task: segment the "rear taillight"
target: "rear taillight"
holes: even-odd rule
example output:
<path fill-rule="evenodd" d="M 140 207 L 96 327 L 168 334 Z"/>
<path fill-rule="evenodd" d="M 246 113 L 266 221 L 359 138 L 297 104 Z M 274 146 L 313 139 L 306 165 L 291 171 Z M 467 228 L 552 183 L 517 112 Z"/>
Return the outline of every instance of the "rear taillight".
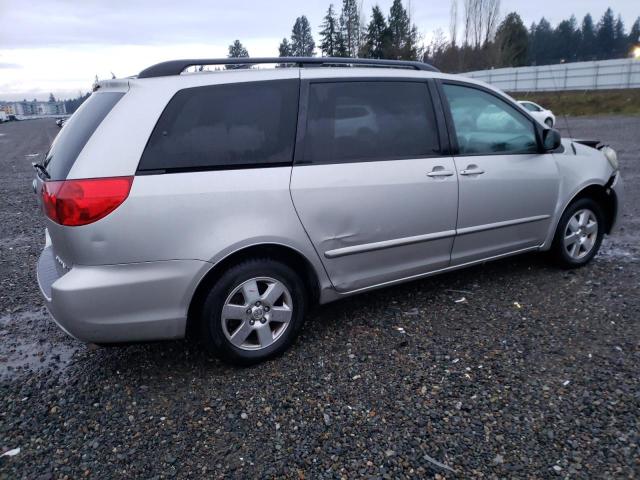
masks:
<path fill-rule="evenodd" d="M 67 226 L 78 226 L 90 224 L 106 216 L 120 206 L 128 196 L 134 177 L 114 177 L 108 178 L 55 181 L 45 181 L 41 192 L 44 211 L 47 216 L 56 223 Z"/>

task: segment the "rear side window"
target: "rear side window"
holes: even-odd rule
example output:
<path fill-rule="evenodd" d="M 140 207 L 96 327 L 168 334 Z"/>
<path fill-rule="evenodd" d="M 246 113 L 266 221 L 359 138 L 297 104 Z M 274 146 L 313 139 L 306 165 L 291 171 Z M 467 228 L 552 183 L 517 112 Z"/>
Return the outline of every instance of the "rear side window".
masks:
<path fill-rule="evenodd" d="M 304 163 L 328 163 L 398 159 L 431 156 L 437 154 L 440 150 L 434 111 L 426 84 L 421 82 L 346 82 L 314 83 L 310 84 Z"/>
<path fill-rule="evenodd" d="M 108 114 L 125 93 L 119 92 L 99 92 L 93 94 L 84 102 L 67 122 L 54 140 L 45 160 L 44 164 L 52 180 L 64 180 L 67 176 L 80 153 L 92 135 Z"/>
<path fill-rule="evenodd" d="M 531 103 L 522 103 L 521 106 L 522 104 L 525 108 L 526 109 L 533 112 L 537 112 L 541 110 L 535 105 Z"/>
<path fill-rule="evenodd" d="M 138 171 L 162 170 L 167 171 L 184 171 L 204 169 L 220 169 L 254 166 L 274 166 L 291 164 L 296 130 L 298 94 L 298 80 L 279 80 L 189 88 L 180 91 L 171 99 L 154 128 L 140 162 Z"/>

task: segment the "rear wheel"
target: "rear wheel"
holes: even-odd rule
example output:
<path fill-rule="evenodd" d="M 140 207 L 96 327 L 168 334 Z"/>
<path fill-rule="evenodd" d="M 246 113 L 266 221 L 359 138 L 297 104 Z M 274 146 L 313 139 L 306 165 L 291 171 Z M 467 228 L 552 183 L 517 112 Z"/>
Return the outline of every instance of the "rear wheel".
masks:
<path fill-rule="evenodd" d="M 203 342 L 209 352 L 230 363 L 245 365 L 259 362 L 280 354 L 290 346 L 297 336 L 302 325 L 306 308 L 306 293 L 303 281 L 297 273 L 286 264 L 270 259 L 250 259 L 232 267 L 223 274 L 213 287 L 204 302 L 201 321 Z"/>
<path fill-rule="evenodd" d="M 598 203 L 589 198 L 582 198 L 571 204 L 562 216 L 557 228 L 552 249 L 558 263 L 565 268 L 574 268 L 582 266 L 589 262 L 597 253 L 601 244 L 604 233 L 604 216 Z"/>

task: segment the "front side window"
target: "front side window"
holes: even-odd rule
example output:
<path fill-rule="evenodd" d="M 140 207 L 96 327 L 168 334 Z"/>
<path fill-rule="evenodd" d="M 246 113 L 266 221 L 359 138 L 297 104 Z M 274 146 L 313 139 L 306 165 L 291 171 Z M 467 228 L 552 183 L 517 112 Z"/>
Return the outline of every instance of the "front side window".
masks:
<path fill-rule="evenodd" d="M 474 88 L 444 83 L 443 88 L 449 103 L 455 129 L 460 154 L 477 155 L 497 153 L 508 153 L 513 154 L 536 153 L 538 149 L 534 124 L 516 109 L 497 97 L 481 90 Z"/>
<path fill-rule="evenodd" d="M 432 156 L 438 153 L 440 149 L 434 113 L 426 84 L 421 82 L 393 82 L 359 81 L 348 82 L 314 83 L 310 85 L 304 156 L 304 161 L 310 163 L 328 163 L 384 160 Z"/>
<path fill-rule="evenodd" d="M 198 87 L 181 90 L 172 98 L 155 126 L 140 162 L 138 170 L 167 170 L 171 171 L 252 166 L 286 165 L 292 162 L 297 116 L 298 80 L 279 80 Z"/>

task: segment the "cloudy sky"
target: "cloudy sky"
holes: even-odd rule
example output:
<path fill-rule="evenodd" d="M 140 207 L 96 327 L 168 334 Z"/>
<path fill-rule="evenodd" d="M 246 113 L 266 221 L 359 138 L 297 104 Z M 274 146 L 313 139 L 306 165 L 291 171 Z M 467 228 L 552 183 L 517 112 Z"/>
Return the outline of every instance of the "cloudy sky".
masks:
<path fill-rule="evenodd" d="M 49 91 L 62 98 L 69 98 L 88 90 L 95 76 L 110 78 L 112 71 L 117 76 L 129 76 L 154 63 L 173 58 L 226 56 L 228 45 L 237 37 L 246 46 L 251 56 L 276 56 L 278 45 L 284 36 L 289 36 L 295 17 L 305 14 L 309 19 L 317 42 L 318 27 L 330 1 L 339 6 L 342 0 L 224 0 L 56 0 L 0 0 L 0 101 L 27 98 L 47 99 Z M 640 13 L 639 0 L 502 0 L 501 14 L 516 10 L 528 25 L 543 15 L 554 24 L 574 13 L 580 20 L 589 11 L 597 22 L 608 5 L 622 15 L 628 28 Z M 412 18 L 427 41 L 433 30 L 440 28 L 447 33 L 451 0 L 404 0 L 404 5 L 410 7 Z M 393 0 L 361 0 L 367 14 L 377 2 L 386 13 Z"/>

